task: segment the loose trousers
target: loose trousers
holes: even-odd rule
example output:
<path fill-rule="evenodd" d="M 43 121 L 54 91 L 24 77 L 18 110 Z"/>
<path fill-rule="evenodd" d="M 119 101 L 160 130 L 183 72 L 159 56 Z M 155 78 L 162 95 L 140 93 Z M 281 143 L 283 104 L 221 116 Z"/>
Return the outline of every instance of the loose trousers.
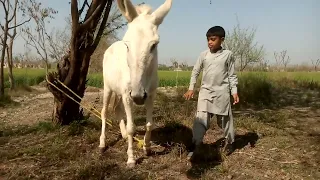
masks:
<path fill-rule="evenodd" d="M 202 111 L 197 111 L 195 121 L 194 119 L 193 128 L 193 138 L 192 140 L 195 145 L 199 145 L 203 142 L 203 138 L 209 128 L 211 119 L 212 118 L 214 114 L 208 112 Z M 217 123 L 219 127 L 219 128 L 223 129 L 223 135 L 228 141 L 228 143 L 233 143 L 234 141 L 234 127 L 232 113 L 230 109 L 229 111 L 229 115 L 226 116 L 222 115 L 216 115 L 217 119 Z"/>

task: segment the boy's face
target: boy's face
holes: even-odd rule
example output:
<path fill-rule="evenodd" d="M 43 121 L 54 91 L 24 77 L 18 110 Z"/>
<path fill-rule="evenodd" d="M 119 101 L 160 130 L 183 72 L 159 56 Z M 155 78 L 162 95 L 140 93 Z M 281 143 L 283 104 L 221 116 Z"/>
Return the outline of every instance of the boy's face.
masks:
<path fill-rule="evenodd" d="M 214 36 L 210 36 L 207 38 L 208 44 L 208 48 L 212 51 L 216 50 L 220 48 L 222 43 L 223 43 L 224 39 L 224 37 Z"/>

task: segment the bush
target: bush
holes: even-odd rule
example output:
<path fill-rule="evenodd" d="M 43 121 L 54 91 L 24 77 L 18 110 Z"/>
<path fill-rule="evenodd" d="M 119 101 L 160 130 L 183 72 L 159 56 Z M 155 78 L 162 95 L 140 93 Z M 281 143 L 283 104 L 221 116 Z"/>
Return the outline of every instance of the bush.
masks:
<path fill-rule="evenodd" d="M 246 74 L 242 74 L 239 78 L 238 92 L 240 97 L 241 103 L 245 105 L 253 105 L 264 106 L 268 106 L 273 102 L 272 91 L 273 86 L 271 82 L 271 79 L 267 77 L 267 75 L 263 73 L 250 73 Z"/>

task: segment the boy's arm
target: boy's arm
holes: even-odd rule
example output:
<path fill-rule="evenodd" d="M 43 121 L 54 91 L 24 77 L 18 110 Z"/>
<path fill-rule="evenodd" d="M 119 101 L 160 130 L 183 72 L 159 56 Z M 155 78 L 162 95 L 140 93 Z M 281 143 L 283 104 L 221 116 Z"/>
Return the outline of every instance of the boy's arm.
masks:
<path fill-rule="evenodd" d="M 235 58 L 233 54 L 232 53 L 228 64 L 228 75 L 229 83 L 231 91 L 231 93 L 232 95 L 237 94 L 238 77 L 237 76 L 235 70 Z"/>
<path fill-rule="evenodd" d="M 203 63 L 202 65 L 204 55 L 202 54 L 204 53 L 201 53 L 196 62 L 193 68 L 191 75 L 190 81 L 189 90 L 194 90 L 194 87 L 197 81 L 197 79 L 203 67 Z"/>

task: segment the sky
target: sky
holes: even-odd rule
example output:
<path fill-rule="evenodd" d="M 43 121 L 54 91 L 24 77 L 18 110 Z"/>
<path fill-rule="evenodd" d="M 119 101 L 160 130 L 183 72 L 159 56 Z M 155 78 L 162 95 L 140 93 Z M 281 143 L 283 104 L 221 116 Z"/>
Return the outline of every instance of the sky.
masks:
<path fill-rule="evenodd" d="M 266 51 L 266 57 L 270 63 L 274 63 L 273 51 L 278 51 L 287 50 L 287 54 L 291 57 L 291 64 L 311 63 L 310 59 L 316 59 L 320 58 L 320 23 L 319 19 L 320 15 L 320 0 L 272 0 L 268 1 L 246 0 L 212 0 L 211 5 L 209 0 L 173 0 L 173 4 L 171 10 L 159 28 L 160 42 L 158 49 L 159 63 L 170 63 L 170 59 L 174 58 L 181 62 L 186 62 L 190 65 L 193 65 L 200 53 L 207 48 L 205 33 L 211 27 L 217 25 L 224 27 L 226 31 L 231 31 L 233 27 L 237 24 L 237 16 L 242 28 L 254 27 L 257 28 L 256 37 L 256 41 L 265 47 Z M 43 4 L 51 7 L 59 11 L 49 26 L 62 29 L 66 25 L 65 18 L 70 12 L 70 6 L 66 0 L 42 0 Z M 165 0 L 131 0 L 135 5 L 142 2 L 151 5 L 154 10 L 162 4 Z M 16 51 L 24 51 L 22 38 L 17 38 Z M 122 38 L 127 28 L 119 31 L 119 37 Z M 0 13 L 0 19 L 4 15 Z"/>

